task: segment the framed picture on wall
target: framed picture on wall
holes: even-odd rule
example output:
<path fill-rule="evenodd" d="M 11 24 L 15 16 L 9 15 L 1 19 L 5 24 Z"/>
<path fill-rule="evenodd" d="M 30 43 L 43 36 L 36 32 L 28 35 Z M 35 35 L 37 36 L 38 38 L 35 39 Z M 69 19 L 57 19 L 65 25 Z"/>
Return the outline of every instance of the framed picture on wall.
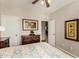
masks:
<path fill-rule="evenodd" d="M 22 27 L 24 31 L 26 31 L 29 30 L 27 31 L 34 30 L 38 30 L 38 20 L 26 19 L 22 19 Z"/>
<path fill-rule="evenodd" d="M 79 19 L 73 19 L 75 20 L 71 20 L 65 21 L 65 39 L 74 40 L 75 41 L 79 41 Z"/>

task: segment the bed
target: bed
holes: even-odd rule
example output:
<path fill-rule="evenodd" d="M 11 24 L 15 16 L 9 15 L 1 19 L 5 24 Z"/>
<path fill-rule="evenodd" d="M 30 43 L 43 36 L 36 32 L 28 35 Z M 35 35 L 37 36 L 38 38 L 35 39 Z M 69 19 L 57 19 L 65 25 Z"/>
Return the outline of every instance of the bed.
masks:
<path fill-rule="evenodd" d="M 0 58 L 56 58 L 61 56 L 56 55 L 56 51 L 55 48 L 46 43 L 32 43 L 34 44 L 23 45 L 12 47 L 0 49 Z"/>

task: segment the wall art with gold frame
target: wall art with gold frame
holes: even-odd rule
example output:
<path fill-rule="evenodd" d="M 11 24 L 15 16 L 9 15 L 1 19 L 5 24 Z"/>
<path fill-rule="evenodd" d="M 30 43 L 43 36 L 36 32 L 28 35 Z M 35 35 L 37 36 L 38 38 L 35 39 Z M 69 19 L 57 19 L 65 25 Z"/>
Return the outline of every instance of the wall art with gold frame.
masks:
<path fill-rule="evenodd" d="M 65 21 L 65 39 L 74 40 L 75 41 L 79 41 L 79 19 L 72 19 L 74 20 L 69 20 Z"/>
<path fill-rule="evenodd" d="M 23 31 L 27 31 L 34 30 L 38 30 L 38 20 L 26 19 L 22 19 L 22 27 Z"/>

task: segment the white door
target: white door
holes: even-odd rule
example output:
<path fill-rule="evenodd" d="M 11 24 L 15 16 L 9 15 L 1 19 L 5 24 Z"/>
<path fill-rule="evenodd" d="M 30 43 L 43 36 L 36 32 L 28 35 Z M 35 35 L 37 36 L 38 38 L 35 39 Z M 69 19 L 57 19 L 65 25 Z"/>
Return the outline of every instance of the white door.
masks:
<path fill-rule="evenodd" d="M 53 46 L 55 46 L 55 20 L 50 20 L 48 24 L 48 43 L 52 45 Z"/>
<path fill-rule="evenodd" d="M 5 32 L 2 33 L 2 36 L 5 36 L 10 37 L 10 46 L 13 46 L 21 44 L 20 43 L 20 32 L 19 25 L 20 25 L 19 21 L 19 17 L 11 16 L 2 16 L 2 20 L 1 18 L 2 22 L 1 24 L 6 27 L 4 28 L 6 29 Z"/>

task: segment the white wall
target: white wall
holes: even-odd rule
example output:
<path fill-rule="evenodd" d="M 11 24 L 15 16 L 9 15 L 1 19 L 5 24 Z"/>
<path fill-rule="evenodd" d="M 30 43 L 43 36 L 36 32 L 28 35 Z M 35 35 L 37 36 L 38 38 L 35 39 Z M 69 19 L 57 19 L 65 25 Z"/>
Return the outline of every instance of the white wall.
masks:
<path fill-rule="evenodd" d="M 1 24 L 1 14 L 0 16 L 0 26 Z M 0 35 L 1 37 L 1 33 L 0 31 Z"/>
<path fill-rule="evenodd" d="M 74 41 L 65 39 L 65 32 L 64 34 L 65 30 L 64 31 L 65 26 L 64 28 L 65 21 L 75 19 L 79 19 L 79 0 L 75 0 L 75 2 L 57 11 L 55 12 L 57 13 L 55 13 L 50 16 L 52 19 L 56 20 L 56 47 L 60 48 L 66 51 L 74 56 L 75 56 L 79 57 L 79 42 Z"/>
<path fill-rule="evenodd" d="M 0 26 L 1 24 L 1 14 L 0 16 Z"/>
<path fill-rule="evenodd" d="M 6 37 L 10 37 L 10 46 L 12 46 L 19 45 L 21 42 L 21 35 L 28 35 L 30 31 L 23 31 L 22 28 L 22 18 L 27 19 L 31 19 L 38 20 L 38 30 L 34 32 L 36 33 L 34 34 L 41 34 L 39 35 L 43 34 L 41 32 L 41 21 L 43 20 L 44 21 L 45 20 L 46 22 L 47 18 L 44 18 L 40 17 L 42 18 L 38 17 L 25 17 L 13 16 L 5 15 L 1 15 L 1 25 L 5 26 L 6 30 L 5 32 L 2 32 L 1 36 Z M 42 38 L 42 37 L 43 36 L 39 37 Z"/>
<path fill-rule="evenodd" d="M 20 35 L 21 32 L 20 27 L 21 29 L 20 24 L 19 17 L 13 16 L 11 16 L 1 15 L 1 24 L 3 27 L 4 25 L 6 30 L 3 32 L 1 32 L 1 36 L 4 37 L 9 37 L 10 39 L 10 46 L 12 46 L 20 44 L 20 37 L 21 33 Z"/>

